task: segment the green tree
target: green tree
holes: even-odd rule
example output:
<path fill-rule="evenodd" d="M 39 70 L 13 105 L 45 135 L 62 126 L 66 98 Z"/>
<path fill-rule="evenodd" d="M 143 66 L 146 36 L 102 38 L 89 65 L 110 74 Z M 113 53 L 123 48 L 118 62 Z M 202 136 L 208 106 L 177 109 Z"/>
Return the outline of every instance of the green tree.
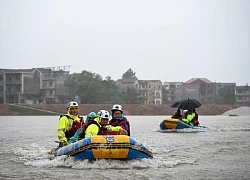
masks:
<path fill-rule="evenodd" d="M 208 99 L 206 103 L 209 104 L 224 104 L 224 99 L 222 96 L 216 95 L 218 96 L 213 95 L 210 95 L 209 97 L 208 95 Z"/>
<path fill-rule="evenodd" d="M 69 80 L 65 82 L 65 85 L 69 87 L 73 99 L 77 94 L 81 99 L 81 102 L 84 103 L 88 104 L 89 103 L 93 103 L 97 101 L 99 97 L 97 96 L 99 95 L 98 91 L 100 91 L 102 78 L 100 75 L 83 70 L 80 74 L 78 73 L 73 74 Z"/>
<path fill-rule="evenodd" d="M 140 93 L 134 88 L 128 88 L 130 87 L 126 88 L 126 90 L 122 92 L 123 103 L 126 104 L 143 104 L 144 100 L 144 98 L 140 96 Z"/>
<path fill-rule="evenodd" d="M 137 78 L 135 74 L 137 73 L 133 72 L 133 70 L 131 68 L 129 69 L 122 75 L 122 79 L 137 79 Z"/>
<path fill-rule="evenodd" d="M 162 91 L 162 103 L 165 104 L 169 104 L 170 102 L 168 99 L 168 90 L 166 90 L 163 86 Z"/>
<path fill-rule="evenodd" d="M 121 101 L 122 99 L 121 94 L 118 90 L 118 88 L 115 83 L 115 81 L 113 81 L 110 77 L 106 77 L 106 79 L 101 83 L 102 85 L 102 91 L 100 92 L 102 95 L 102 103 L 111 104 L 113 104 Z"/>
<path fill-rule="evenodd" d="M 235 95 L 234 88 L 226 86 L 224 88 L 223 86 L 220 90 L 219 88 L 219 95 L 223 97 L 224 101 L 224 104 L 234 104 L 236 101 Z"/>
<path fill-rule="evenodd" d="M 72 100 L 77 94 L 81 99 L 81 103 L 88 104 L 97 104 L 110 103 L 114 103 L 119 102 L 120 94 L 117 89 L 117 87 L 114 81 L 109 77 L 107 77 L 104 81 L 103 78 L 98 74 L 92 73 L 88 71 L 85 70 L 80 73 L 76 73 L 71 76 L 65 83 L 65 87 L 66 85 L 70 90 Z"/>

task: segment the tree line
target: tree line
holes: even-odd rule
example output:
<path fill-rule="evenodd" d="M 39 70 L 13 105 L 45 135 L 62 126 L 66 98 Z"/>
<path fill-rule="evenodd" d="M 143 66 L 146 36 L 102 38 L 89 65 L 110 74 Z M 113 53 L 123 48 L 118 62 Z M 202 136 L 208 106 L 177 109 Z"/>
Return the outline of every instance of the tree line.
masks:
<path fill-rule="evenodd" d="M 86 104 L 114 104 L 118 102 L 122 104 L 144 104 L 144 98 L 140 96 L 139 92 L 135 88 L 130 88 L 122 89 L 117 86 L 114 80 L 109 76 L 104 79 L 99 74 L 93 73 L 85 70 L 80 73 L 76 73 L 72 74 L 70 78 L 65 82 L 65 86 L 68 87 L 69 91 L 72 96 L 73 100 L 76 94 L 81 99 L 81 103 Z M 137 78 L 131 68 L 122 75 L 122 79 L 137 79 Z"/>
<path fill-rule="evenodd" d="M 84 70 L 80 73 L 76 73 L 72 74 L 70 78 L 65 82 L 65 86 L 68 87 L 71 97 L 70 98 L 74 99 L 76 95 L 81 98 L 81 103 L 86 104 L 114 104 L 119 102 L 121 104 L 144 104 L 145 97 L 141 96 L 139 92 L 134 88 L 130 88 L 128 87 L 125 89 L 117 86 L 115 81 L 109 76 L 103 79 L 103 77 L 98 74 Z M 203 103 L 208 104 L 235 104 L 235 96 L 234 89 L 228 87 L 224 87 L 219 90 L 217 95 L 208 96 L 206 100 L 203 101 Z M 122 76 L 122 79 L 137 79 L 136 74 L 132 69 L 128 69 Z M 168 90 L 162 87 L 162 104 L 167 104 L 171 103 L 168 99 Z M 200 89 L 200 93 L 204 98 L 205 93 L 205 89 L 201 87 Z"/>

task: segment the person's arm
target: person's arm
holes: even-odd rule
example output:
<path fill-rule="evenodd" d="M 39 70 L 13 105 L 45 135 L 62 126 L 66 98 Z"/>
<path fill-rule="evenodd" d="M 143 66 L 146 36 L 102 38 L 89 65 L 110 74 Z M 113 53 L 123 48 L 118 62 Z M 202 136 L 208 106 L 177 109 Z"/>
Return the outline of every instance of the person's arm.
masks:
<path fill-rule="evenodd" d="M 187 118 L 183 118 L 182 121 L 186 123 L 189 123 L 189 120 Z"/>
<path fill-rule="evenodd" d="M 185 122 L 187 123 L 190 123 L 192 121 L 193 117 L 193 115 L 192 114 L 188 114 L 187 116 L 188 117 L 181 120 Z"/>
<path fill-rule="evenodd" d="M 66 129 L 68 125 L 68 118 L 66 116 L 62 116 L 64 117 L 61 117 L 58 123 L 57 134 L 59 141 L 60 142 L 67 142 L 67 139 L 65 135 Z"/>
<path fill-rule="evenodd" d="M 107 131 L 118 131 L 121 133 L 119 134 L 127 135 L 128 134 L 127 130 L 124 129 L 120 126 L 116 126 L 114 127 L 110 125 L 108 125 L 105 127 L 109 130 Z"/>
<path fill-rule="evenodd" d="M 111 125 L 108 125 L 104 127 L 107 128 L 108 131 L 120 131 L 121 130 L 121 126 L 115 126 L 115 127 Z"/>
<path fill-rule="evenodd" d="M 128 135 L 129 135 L 130 129 L 129 121 L 127 119 L 123 121 L 122 120 L 120 124 L 122 129 L 126 130 Z"/>

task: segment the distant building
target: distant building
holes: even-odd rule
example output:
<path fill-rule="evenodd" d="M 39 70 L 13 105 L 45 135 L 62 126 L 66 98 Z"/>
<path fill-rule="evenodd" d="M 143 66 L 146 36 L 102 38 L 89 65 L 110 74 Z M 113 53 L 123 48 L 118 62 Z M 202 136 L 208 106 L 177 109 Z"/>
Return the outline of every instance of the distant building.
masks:
<path fill-rule="evenodd" d="M 163 87 L 166 91 L 166 95 L 169 102 L 172 103 L 173 103 L 180 100 L 182 97 L 181 98 L 178 94 L 180 94 L 181 91 L 179 90 L 183 89 L 183 82 L 164 82 Z M 177 94 L 177 97 L 176 95 Z"/>
<path fill-rule="evenodd" d="M 154 104 L 159 105 L 157 104 L 162 104 L 162 82 L 159 80 L 146 80 L 128 79 L 120 79 L 116 81 L 116 85 L 122 89 L 131 88 L 133 88 L 137 90 L 143 98 L 144 100 L 144 104 Z"/>
<path fill-rule="evenodd" d="M 239 104 L 246 105 L 250 105 L 250 85 L 249 87 L 247 83 L 246 86 L 236 86 L 235 89 L 236 103 Z"/>
<path fill-rule="evenodd" d="M 226 88 L 224 87 L 231 89 L 231 90 L 234 94 L 236 86 L 236 83 L 231 83 L 233 82 L 229 83 L 224 83 L 218 82 L 220 83 L 215 83 L 215 95 L 218 95 L 220 90 L 223 88 Z"/>
<path fill-rule="evenodd" d="M 39 94 L 40 90 L 40 85 L 41 73 L 38 69 L 32 68 L 34 69 L 0 69 L 0 103 L 33 103 L 37 101 L 38 99 Z"/>
<path fill-rule="evenodd" d="M 73 98 L 69 96 L 69 91 L 67 87 L 65 86 L 64 85 L 65 81 L 70 77 L 69 70 L 69 66 L 56 66 L 58 67 L 38 68 L 42 75 L 41 78 L 41 92 L 43 95 L 43 102 L 46 103 L 65 103 L 71 99 Z"/>
<path fill-rule="evenodd" d="M 69 77 L 69 71 L 64 70 L 59 67 L 51 67 L 49 68 L 43 68 L 21 69 L 0 69 L 0 103 L 24 103 L 28 104 L 39 103 L 58 103 L 65 100 L 68 101 L 69 97 L 68 96 L 69 93 L 67 89 L 64 85 L 65 80 Z"/>
<path fill-rule="evenodd" d="M 139 80 L 139 90 L 140 94 L 144 97 L 145 100 L 144 104 L 154 104 L 158 105 L 162 104 L 162 82 L 159 80 Z"/>
<path fill-rule="evenodd" d="M 139 87 L 139 81 L 136 79 L 119 79 L 116 81 L 116 85 L 122 89 L 131 88 L 133 88 L 138 89 Z"/>
<path fill-rule="evenodd" d="M 214 83 L 209 80 L 206 78 L 191 78 L 191 79 L 185 82 L 184 85 L 186 91 L 183 92 L 186 92 L 185 99 L 189 98 L 192 99 L 196 99 L 203 103 L 207 102 L 208 96 L 213 95 L 214 93 Z"/>
<path fill-rule="evenodd" d="M 178 82 L 165 82 L 163 87 L 167 90 L 168 94 L 168 99 L 171 103 L 185 99 L 189 98 L 191 99 L 195 99 L 203 103 L 206 103 L 217 98 L 214 97 L 222 96 L 224 90 L 228 90 L 227 91 L 228 94 L 224 95 L 229 98 L 224 99 L 224 103 L 232 103 L 232 105 L 235 101 L 234 100 L 235 98 L 234 93 L 236 85 L 236 83 L 220 83 L 212 82 L 209 80 L 205 78 L 192 78 L 187 81 L 183 83 Z"/>

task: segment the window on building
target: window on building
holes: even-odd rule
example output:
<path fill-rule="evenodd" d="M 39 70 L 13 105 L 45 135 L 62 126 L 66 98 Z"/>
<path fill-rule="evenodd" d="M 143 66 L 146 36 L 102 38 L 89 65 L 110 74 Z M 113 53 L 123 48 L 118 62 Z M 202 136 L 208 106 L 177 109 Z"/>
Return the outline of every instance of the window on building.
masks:
<path fill-rule="evenodd" d="M 157 100 L 156 103 L 158 105 L 162 104 L 161 103 L 161 101 Z"/>
<path fill-rule="evenodd" d="M 156 98 L 160 98 L 161 96 L 160 92 L 156 92 Z"/>
<path fill-rule="evenodd" d="M 16 80 L 20 80 L 21 78 L 21 77 L 18 73 L 16 76 Z"/>
<path fill-rule="evenodd" d="M 236 91 L 238 92 L 236 93 L 242 93 L 242 90 L 240 89 Z"/>
<path fill-rule="evenodd" d="M 3 81 L 3 75 L 0 75 L 0 81 Z"/>
<path fill-rule="evenodd" d="M 149 85 L 148 88 L 151 88 L 151 85 Z"/>
<path fill-rule="evenodd" d="M 16 85 L 16 88 L 17 92 L 21 92 L 21 85 Z"/>

